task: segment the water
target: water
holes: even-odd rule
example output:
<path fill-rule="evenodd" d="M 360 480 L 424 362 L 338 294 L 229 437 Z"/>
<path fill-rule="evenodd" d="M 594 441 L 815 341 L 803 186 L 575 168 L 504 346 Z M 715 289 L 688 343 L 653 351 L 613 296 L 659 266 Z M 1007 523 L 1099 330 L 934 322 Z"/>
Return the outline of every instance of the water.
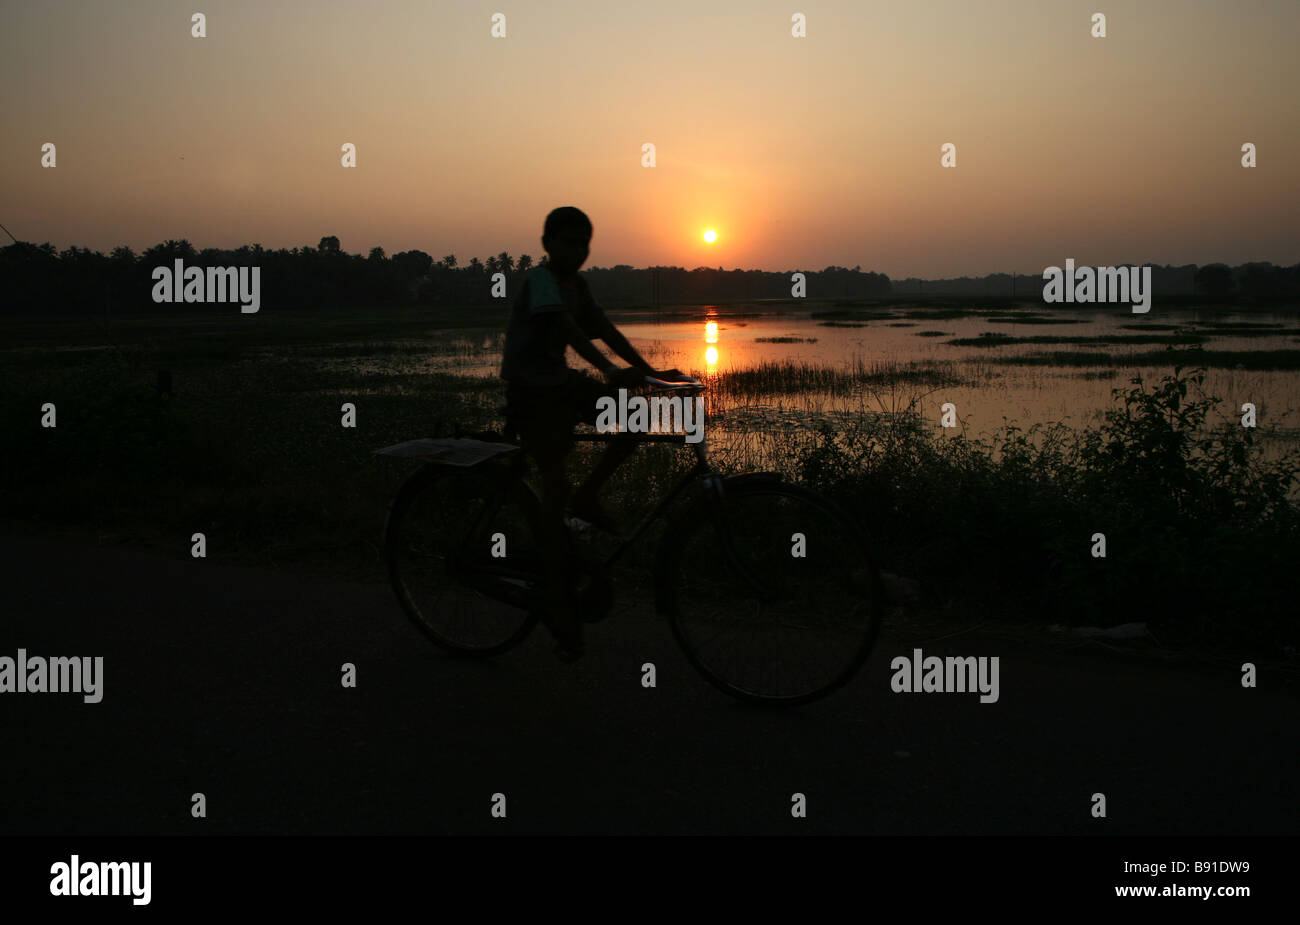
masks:
<path fill-rule="evenodd" d="M 1140 373 L 1150 385 L 1172 372 L 1172 365 L 1135 365 L 1126 356 L 1164 349 L 1164 345 L 1009 344 L 995 347 L 954 346 L 947 341 L 993 333 L 1015 337 L 1127 335 L 1172 335 L 1180 332 L 1146 329 L 1142 316 L 1057 311 L 1035 315 L 1074 324 L 990 323 L 988 317 L 1026 317 L 1025 313 L 971 314 L 958 318 L 932 318 L 932 313 L 916 310 L 866 322 L 864 327 L 830 326 L 806 314 L 731 321 L 719 315 L 715 340 L 704 322 L 646 323 L 620 326 L 636 347 L 650 350 L 658 362 L 692 372 L 717 373 L 788 361 L 846 368 L 855 363 L 932 364 L 949 369 L 968 384 L 904 391 L 917 397 L 916 411 L 937 423 L 941 404 L 952 402 L 969 433 L 1000 429 L 1004 419 L 1026 428 L 1037 422 L 1060 422 L 1076 427 L 1096 426 L 1104 410 L 1117 406 L 1110 392 Z M 1207 394 L 1223 397 L 1220 408 L 1225 416 L 1248 400 L 1257 406 L 1261 425 L 1277 425 L 1284 435 L 1300 436 L 1300 370 L 1262 371 L 1208 368 L 1203 386 Z M 1287 329 L 1284 333 L 1245 337 L 1228 335 L 1210 336 L 1202 343 L 1207 351 L 1299 350 L 1300 324 L 1290 316 L 1199 315 L 1187 311 L 1178 317 L 1162 312 L 1148 324 L 1178 324 L 1182 330 L 1210 334 L 1213 330 L 1196 321 L 1268 323 Z M 773 395 L 758 406 L 774 411 L 871 408 L 892 411 L 889 395 L 866 389 L 851 397 Z M 998 359 L 1052 351 L 1092 351 L 1103 355 L 1110 361 L 1100 366 L 1036 365 L 999 365 Z M 798 338 L 803 342 L 767 343 L 765 338 Z M 836 325 L 862 323 L 851 318 L 833 320 Z M 918 336 L 921 331 L 943 331 L 945 336 Z M 1121 325 L 1143 325 L 1141 330 L 1126 329 Z"/>
<path fill-rule="evenodd" d="M 812 421 L 847 421 L 865 414 L 916 413 L 937 428 L 944 403 L 954 404 L 961 431 L 976 438 L 1013 423 L 1027 430 L 1035 424 L 1061 423 L 1077 429 L 1098 426 L 1103 411 L 1120 406 L 1111 389 L 1129 389 L 1131 377 L 1142 375 L 1149 389 L 1172 372 L 1173 361 L 1163 358 L 1164 343 L 1100 344 L 1088 340 L 1099 337 L 1200 335 L 1208 351 L 1300 351 L 1300 317 L 1293 314 L 1154 309 L 1148 314 L 1048 308 L 979 311 L 906 307 L 742 314 L 703 305 L 668 316 L 612 314 L 614 321 L 639 351 L 658 367 L 676 367 L 718 385 L 730 374 L 772 364 L 792 363 L 840 373 L 876 367 L 931 371 L 955 382 L 844 383 L 834 388 L 789 391 L 777 377 L 762 378 L 740 394 L 716 388 L 710 396 L 709 439 L 714 448 L 757 442 L 763 435 L 806 429 Z M 387 345 L 367 344 L 361 355 L 349 356 L 346 344 L 318 361 L 334 369 L 407 374 L 439 370 L 485 377 L 497 377 L 503 332 L 486 328 L 470 331 L 430 330 L 428 337 Z M 1256 405 L 1263 456 L 1274 457 L 1300 440 L 1300 370 L 1259 370 L 1209 367 L 1206 371 L 1203 392 L 1221 398 L 1208 422 L 1240 421 L 1242 403 Z M 1084 338 L 1084 343 L 1010 343 L 998 346 L 956 346 L 949 341 L 987 335 Z M 1072 362 L 1044 365 L 1005 365 L 1001 360 L 1059 351 L 1098 357 L 1099 363 Z M 570 351 L 570 364 L 579 369 L 587 364 Z M 1158 358 L 1132 359 L 1155 351 Z M 1223 330 L 1225 324 L 1241 325 L 1240 330 Z"/>

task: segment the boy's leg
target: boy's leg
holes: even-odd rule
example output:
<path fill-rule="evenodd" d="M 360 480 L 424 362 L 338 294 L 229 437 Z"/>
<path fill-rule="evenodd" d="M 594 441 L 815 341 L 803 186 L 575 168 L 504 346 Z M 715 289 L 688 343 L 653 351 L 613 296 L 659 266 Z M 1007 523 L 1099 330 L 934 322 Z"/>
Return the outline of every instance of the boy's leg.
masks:
<path fill-rule="evenodd" d="M 533 455 L 538 465 L 541 485 L 541 506 L 538 542 L 542 559 L 549 579 L 547 587 L 547 624 L 556 637 L 565 656 L 575 656 L 581 653 L 582 623 L 571 596 L 568 554 L 568 539 L 564 519 L 569 489 L 565 464 L 568 444 L 554 430 L 555 422 L 544 416 L 531 428 L 534 436 Z"/>
<path fill-rule="evenodd" d="M 635 440 L 617 440 L 608 443 L 598 462 L 574 493 L 572 501 L 575 512 L 580 511 L 600 512 L 598 495 L 603 485 L 617 469 L 638 448 Z M 617 393 L 605 385 L 583 374 L 575 382 L 574 392 L 579 403 L 575 410 L 579 419 L 595 425 L 598 415 L 598 399 L 605 397 L 617 399 Z"/>
<path fill-rule="evenodd" d="M 627 458 L 635 452 L 637 445 L 633 440 L 617 440 L 609 443 L 595 466 L 579 488 L 574 493 L 573 500 L 575 507 L 584 507 L 589 508 L 598 505 L 598 496 L 601 488 L 608 479 Z"/>

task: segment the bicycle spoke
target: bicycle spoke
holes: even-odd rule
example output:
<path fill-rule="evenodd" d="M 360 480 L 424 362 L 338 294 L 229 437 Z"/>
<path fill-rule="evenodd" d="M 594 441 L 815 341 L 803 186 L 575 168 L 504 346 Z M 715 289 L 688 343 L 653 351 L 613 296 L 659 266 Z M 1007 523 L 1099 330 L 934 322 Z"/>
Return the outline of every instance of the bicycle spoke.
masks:
<path fill-rule="evenodd" d="M 877 614 L 870 601 L 872 588 L 854 579 L 871 567 L 862 543 L 845 518 L 813 494 L 769 482 L 761 487 L 732 491 L 701 527 L 687 532 L 676 555 L 677 566 L 673 574 L 674 628 L 698 669 L 720 686 L 751 698 L 773 701 L 808 699 L 840 683 L 857 669 L 875 636 Z"/>
<path fill-rule="evenodd" d="M 511 498 L 513 481 L 500 469 L 484 467 L 460 471 L 422 471 L 402 491 L 390 517 L 386 546 L 392 579 L 400 601 L 417 626 L 439 644 L 454 651 L 489 654 L 514 643 L 531 628 L 533 618 L 526 604 L 532 539 L 527 516 Z"/>

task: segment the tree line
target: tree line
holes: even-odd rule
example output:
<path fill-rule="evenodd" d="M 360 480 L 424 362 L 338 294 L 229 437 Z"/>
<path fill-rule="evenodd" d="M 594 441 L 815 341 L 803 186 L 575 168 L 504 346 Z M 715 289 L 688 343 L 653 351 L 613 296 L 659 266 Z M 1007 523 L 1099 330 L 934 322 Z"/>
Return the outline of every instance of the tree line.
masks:
<path fill-rule="evenodd" d="M 1152 264 L 1152 288 L 1157 302 L 1174 297 L 1194 297 L 1212 302 L 1293 301 L 1300 299 L 1300 264 L 1288 267 L 1278 266 L 1268 262 L 1251 262 L 1232 267 L 1223 263 L 1203 265 L 1190 264 L 1178 266 Z M 966 277 L 942 279 L 922 279 L 911 277 L 893 281 L 893 295 L 911 297 L 952 296 L 982 298 L 1012 298 L 1032 301 L 1041 297 L 1044 281 L 1040 275 L 995 273 L 980 277 Z M 1126 262 L 1119 266 L 1144 266 Z"/>
<path fill-rule="evenodd" d="M 177 311 L 185 305 L 153 303 L 154 268 L 172 268 L 179 258 L 185 267 L 259 266 L 262 309 L 411 304 L 437 306 L 501 304 L 492 294 L 495 273 L 505 274 L 507 301 L 512 300 L 527 271 L 547 259 L 503 253 L 462 263 L 453 253 L 437 259 L 419 249 L 388 255 L 378 246 L 364 256 L 343 251 L 336 236 L 326 236 L 317 245 L 273 250 L 254 244 L 234 249 L 196 248 L 187 240 L 168 240 L 137 254 L 130 247 L 118 246 L 108 254 L 74 246 L 58 251 L 50 244 L 15 243 L 0 250 L 0 312 L 83 313 L 101 311 Z M 649 304 L 790 298 L 791 273 L 701 267 L 691 270 L 678 267 L 635 268 L 623 265 L 583 270 L 598 300 L 606 304 Z M 884 274 L 833 266 L 806 272 L 808 294 L 817 298 L 867 298 L 888 296 L 891 284 Z"/>
<path fill-rule="evenodd" d="M 122 245 L 107 253 L 72 246 L 58 252 L 52 245 L 17 242 L 0 249 L 0 313 L 60 313 L 178 311 L 185 305 L 153 303 L 154 268 L 172 267 L 178 258 L 187 267 L 260 266 L 261 307 L 282 309 L 413 304 L 440 306 L 502 304 L 492 296 L 494 274 L 505 274 L 507 305 L 517 292 L 524 273 L 545 260 L 506 252 L 461 263 L 453 253 L 438 259 L 418 249 L 388 255 L 378 246 L 365 255 L 344 252 L 336 236 L 325 236 L 316 247 L 265 249 L 258 243 L 233 249 L 196 248 L 186 239 L 164 241 L 138 254 Z M 791 298 L 792 271 L 775 271 L 665 266 L 642 268 L 620 265 L 582 271 L 602 304 L 663 305 Z M 820 270 L 805 270 L 807 299 L 878 299 L 892 296 L 969 295 L 1034 297 L 1043 284 L 1034 277 L 1020 277 L 1014 287 L 1008 274 L 995 274 L 979 279 L 892 282 L 886 274 L 830 265 Z M 1300 299 L 1300 265 L 1282 268 L 1269 263 L 1249 263 L 1233 268 L 1223 264 L 1157 268 L 1154 289 L 1169 292 L 1191 291 L 1215 301 Z"/>

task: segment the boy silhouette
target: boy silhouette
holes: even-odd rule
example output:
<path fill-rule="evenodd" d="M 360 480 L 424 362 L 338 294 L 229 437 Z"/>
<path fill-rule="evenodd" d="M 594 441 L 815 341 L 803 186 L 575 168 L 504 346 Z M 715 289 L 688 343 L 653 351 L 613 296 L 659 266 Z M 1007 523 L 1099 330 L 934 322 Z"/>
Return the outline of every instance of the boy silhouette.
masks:
<path fill-rule="evenodd" d="M 537 539 L 550 580 L 544 621 L 558 641 L 554 652 L 568 662 L 582 655 L 582 621 L 572 594 L 564 520 L 566 504 L 573 515 L 611 532 L 616 528 L 597 498 L 602 485 L 637 446 L 631 441 L 611 441 L 598 463 L 570 500 L 565 461 L 573 446 L 572 427 L 579 422 L 596 423 L 598 398 L 643 385 L 645 375 L 679 381 L 684 375 L 676 369 L 657 371 L 631 346 L 596 303 L 578 271 L 588 257 L 593 228 L 588 216 L 576 207 L 559 207 L 546 215 L 542 243 L 548 260 L 530 271 L 512 309 L 505 340 L 501 375 L 507 382 L 507 412 L 540 472 L 542 503 L 540 533 Z M 604 383 L 567 365 L 565 354 L 568 346 L 603 373 Z M 618 368 L 592 342 L 598 338 L 631 366 Z"/>

